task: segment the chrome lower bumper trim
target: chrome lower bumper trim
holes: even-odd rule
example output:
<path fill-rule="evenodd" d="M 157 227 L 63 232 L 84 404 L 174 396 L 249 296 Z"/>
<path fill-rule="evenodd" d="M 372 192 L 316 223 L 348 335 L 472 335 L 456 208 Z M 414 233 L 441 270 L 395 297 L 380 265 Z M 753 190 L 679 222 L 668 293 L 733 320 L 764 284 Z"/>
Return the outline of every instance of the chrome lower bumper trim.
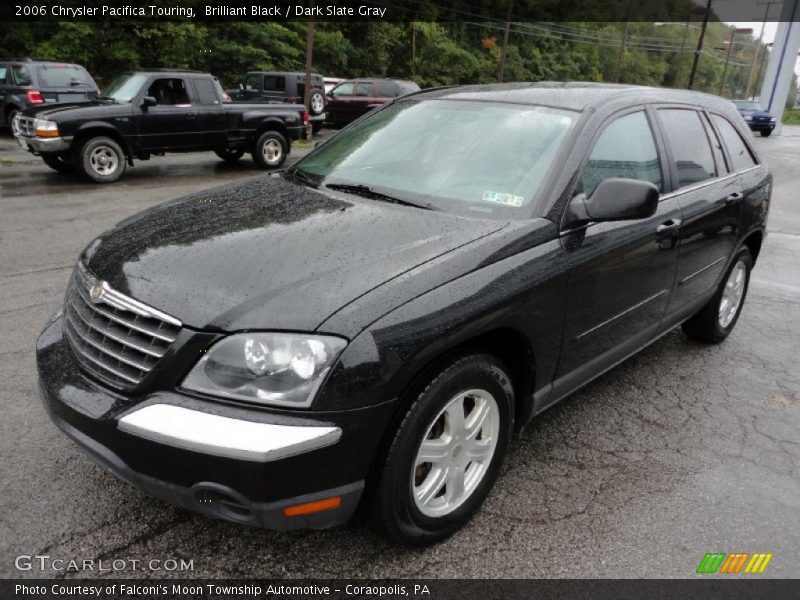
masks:
<path fill-rule="evenodd" d="M 246 421 L 166 404 L 153 404 L 131 412 L 119 419 L 118 427 L 121 431 L 167 445 L 212 455 L 258 462 L 269 462 L 334 444 L 341 438 L 341 429 L 337 427 L 279 425 Z"/>
<path fill-rule="evenodd" d="M 43 138 L 23 136 L 17 136 L 17 140 L 20 146 L 27 150 L 31 150 L 38 153 L 45 152 L 59 152 L 69 150 L 71 146 L 72 137 Z"/>

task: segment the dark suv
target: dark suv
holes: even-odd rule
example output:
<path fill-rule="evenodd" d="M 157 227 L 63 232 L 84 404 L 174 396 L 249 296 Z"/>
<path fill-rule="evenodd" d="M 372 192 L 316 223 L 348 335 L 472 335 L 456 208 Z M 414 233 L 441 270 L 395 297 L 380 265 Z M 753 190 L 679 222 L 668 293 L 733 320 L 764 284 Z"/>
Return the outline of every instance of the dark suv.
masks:
<path fill-rule="evenodd" d="M 0 108 L 4 123 L 13 129 L 14 117 L 21 111 L 28 107 L 42 104 L 78 102 L 94 99 L 99 95 L 98 86 L 88 72 L 81 65 L 65 62 L 58 62 L 26 58 L 4 60 L 0 61 Z"/>
<path fill-rule="evenodd" d="M 679 325 L 693 340 L 721 343 L 736 327 L 765 231 L 772 178 L 740 116 L 727 100 L 694 92 L 597 84 L 506 84 L 430 90 L 396 100 L 328 139 L 288 171 L 198 193 L 132 216 L 90 243 L 78 259 L 62 308 L 48 322 L 36 345 L 41 394 L 54 422 L 105 468 L 159 497 L 209 515 L 281 529 L 329 527 L 347 520 L 360 503 L 375 527 L 406 544 L 427 544 L 453 533 L 475 513 L 492 488 L 513 435 L 549 407 Z M 542 505 L 534 498 L 518 507 L 521 519 Z M 651 399 L 656 408 L 663 398 L 653 389 Z"/>
<path fill-rule="evenodd" d="M 415 92 L 420 90 L 419 86 L 412 81 L 393 79 L 355 79 L 342 82 L 332 89 L 328 94 L 326 114 L 329 122 L 340 125 L 347 124 L 373 109 L 389 102 L 403 95 Z"/>

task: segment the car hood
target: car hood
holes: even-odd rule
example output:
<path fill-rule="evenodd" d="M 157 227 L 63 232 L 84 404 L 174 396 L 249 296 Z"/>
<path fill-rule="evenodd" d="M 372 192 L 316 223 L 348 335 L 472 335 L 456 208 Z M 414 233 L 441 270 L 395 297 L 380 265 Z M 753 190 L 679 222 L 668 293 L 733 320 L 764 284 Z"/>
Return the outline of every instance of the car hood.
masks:
<path fill-rule="evenodd" d="M 122 104 L 105 101 L 92 100 L 86 101 L 52 104 L 42 104 L 29 107 L 23 111 L 23 116 L 45 118 L 57 118 L 62 115 L 68 115 L 69 118 L 73 118 L 81 113 L 90 111 L 93 115 L 97 113 L 98 109 L 106 109 L 110 112 L 115 112 L 126 107 L 130 108 L 130 104 Z"/>
<path fill-rule="evenodd" d="M 174 316 L 190 327 L 229 331 L 253 329 L 314 331 L 327 317 L 349 303 L 419 265 L 505 227 L 505 221 L 479 220 L 372 200 L 323 193 L 274 176 L 261 176 L 233 185 L 198 193 L 155 207 L 123 221 L 90 244 L 81 257 L 90 271 L 119 291 Z"/>

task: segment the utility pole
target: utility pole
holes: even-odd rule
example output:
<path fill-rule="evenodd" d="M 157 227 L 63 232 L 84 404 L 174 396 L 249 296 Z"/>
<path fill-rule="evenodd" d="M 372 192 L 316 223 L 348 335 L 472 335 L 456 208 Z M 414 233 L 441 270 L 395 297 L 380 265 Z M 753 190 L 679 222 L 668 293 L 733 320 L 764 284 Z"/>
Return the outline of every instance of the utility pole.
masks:
<path fill-rule="evenodd" d="M 678 63 L 676 69 L 675 78 L 673 83 L 676 87 L 680 80 L 680 75 L 682 75 L 684 60 L 683 53 L 684 55 L 686 43 L 688 35 L 689 25 L 689 20 L 685 24 L 681 45 L 679 55 L 677 59 Z"/>
<path fill-rule="evenodd" d="M 708 22 L 712 0 L 707 0 L 704 19 L 701 28 L 701 30 L 696 49 L 695 49 L 692 67 L 690 74 L 688 85 L 688 89 L 693 89 L 695 78 L 703 43 L 704 38 Z"/>
<path fill-rule="evenodd" d="M 508 42 L 510 32 L 513 4 L 513 0 L 508 0 L 508 6 L 507 17 L 504 30 L 502 50 L 501 58 L 498 73 L 498 82 L 502 83 L 504 80 L 504 75 L 506 62 Z"/>
<path fill-rule="evenodd" d="M 734 25 L 731 29 L 730 39 L 728 46 L 722 75 L 718 89 L 717 94 L 721 96 L 723 91 L 726 76 L 729 62 L 733 46 L 736 29 Z"/>
<path fill-rule="evenodd" d="M 762 52 L 762 44 L 765 27 L 771 5 L 778 3 L 773 0 L 770 0 L 766 2 L 757 2 L 756 5 L 764 5 L 766 6 L 763 19 L 757 46 L 754 53 L 753 60 L 749 74 L 746 90 L 745 97 L 751 99 L 751 93 L 754 82 L 754 77 L 759 56 L 759 53 Z"/>
<path fill-rule="evenodd" d="M 412 46 L 411 73 L 412 79 L 415 77 L 416 73 L 415 67 L 416 65 L 416 23 L 412 21 L 411 25 L 412 29 L 412 40 L 411 38 Z"/>
<path fill-rule="evenodd" d="M 768 43 L 766 48 L 762 51 L 762 55 L 760 60 L 759 65 L 758 71 L 754 81 L 754 85 L 758 87 L 758 82 L 760 81 L 763 69 L 765 58 L 769 55 L 768 49 L 774 45 L 772 43 Z M 755 92 L 755 88 L 753 91 Z"/>
<path fill-rule="evenodd" d="M 629 0 L 625 11 L 623 30 L 621 36 L 621 41 L 615 69 L 614 81 L 619 82 L 622 61 L 623 59 L 628 32 L 631 5 L 633 0 Z"/>
<path fill-rule="evenodd" d="M 308 110 L 309 107 L 310 95 L 312 84 L 311 74 L 312 68 L 312 59 L 315 30 L 315 20 L 310 20 L 307 24 L 306 55 L 305 68 L 304 104 Z M 313 8 L 313 1 L 311 5 Z"/>

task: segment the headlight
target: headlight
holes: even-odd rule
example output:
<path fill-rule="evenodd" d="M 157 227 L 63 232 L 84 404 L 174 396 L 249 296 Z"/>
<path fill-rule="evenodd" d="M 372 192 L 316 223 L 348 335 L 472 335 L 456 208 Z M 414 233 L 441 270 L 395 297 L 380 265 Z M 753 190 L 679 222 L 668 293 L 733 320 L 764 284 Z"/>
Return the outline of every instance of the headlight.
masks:
<path fill-rule="evenodd" d="M 58 137 L 59 133 L 58 126 L 56 122 L 44 119 L 34 118 L 34 125 L 35 135 L 39 137 Z"/>
<path fill-rule="evenodd" d="M 339 337 L 276 333 L 248 333 L 233 335 L 217 342 L 195 366 L 184 380 L 182 387 L 188 390 L 263 404 L 285 406 L 306 407 L 310 405 L 319 386 L 335 360 L 346 346 L 346 341 Z"/>
<path fill-rule="evenodd" d="M 777 117 L 771 117 L 770 120 L 771 123 L 775 123 L 777 119 L 775 118 Z"/>
<path fill-rule="evenodd" d="M 744 115 L 744 120 L 747 121 L 752 121 L 752 115 Z"/>

